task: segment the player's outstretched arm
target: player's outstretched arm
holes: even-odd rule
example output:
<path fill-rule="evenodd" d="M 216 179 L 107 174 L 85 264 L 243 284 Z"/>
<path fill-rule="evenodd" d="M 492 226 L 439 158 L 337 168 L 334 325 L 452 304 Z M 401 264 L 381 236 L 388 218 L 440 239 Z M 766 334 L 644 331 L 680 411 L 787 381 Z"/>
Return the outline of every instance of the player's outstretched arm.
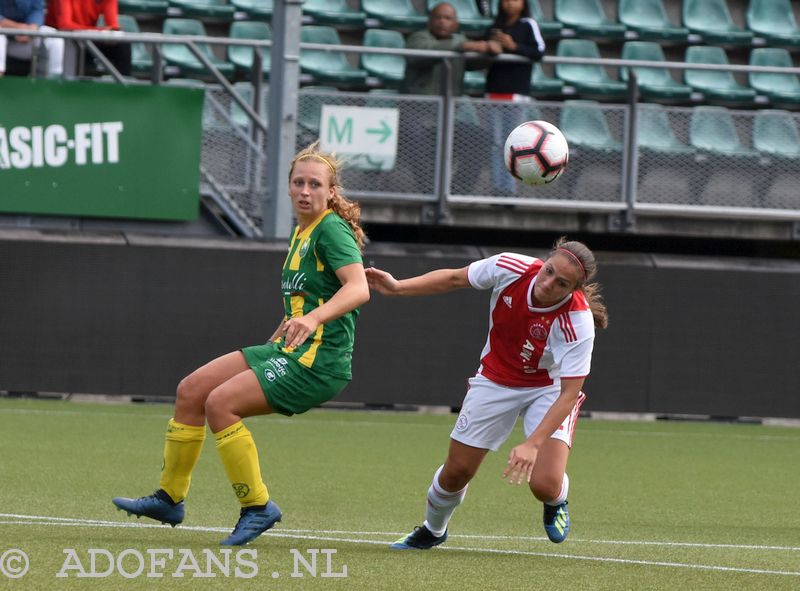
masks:
<path fill-rule="evenodd" d="M 408 296 L 431 295 L 450 292 L 456 289 L 470 287 L 468 276 L 468 267 L 457 269 L 440 269 L 418 276 L 397 281 L 391 274 L 373 267 L 365 269 L 370 289 L 387 296 Z"/>

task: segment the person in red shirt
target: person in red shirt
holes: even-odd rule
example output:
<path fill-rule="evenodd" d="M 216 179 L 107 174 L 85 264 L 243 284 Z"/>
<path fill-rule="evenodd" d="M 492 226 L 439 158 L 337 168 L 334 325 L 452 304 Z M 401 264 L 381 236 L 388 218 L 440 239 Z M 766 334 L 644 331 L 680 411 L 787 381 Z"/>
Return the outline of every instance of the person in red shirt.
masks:
<path fill-rule="evenodd" d="M 50 0 L 48 4 L 46 24 L 60 30 L 80 30 L 119 31 L 118 12 L 118 5 L 117 0 Z M 100 50 L 122 75 L 131 75 L 131 45 L 127 43 L 110 42 L 94 42 Z M 86 67 L 92 68 L 92 55 L 87 51 L 86 58 Z M 99 18 L 103 16 L 103 26 L 98 26 Z"/>

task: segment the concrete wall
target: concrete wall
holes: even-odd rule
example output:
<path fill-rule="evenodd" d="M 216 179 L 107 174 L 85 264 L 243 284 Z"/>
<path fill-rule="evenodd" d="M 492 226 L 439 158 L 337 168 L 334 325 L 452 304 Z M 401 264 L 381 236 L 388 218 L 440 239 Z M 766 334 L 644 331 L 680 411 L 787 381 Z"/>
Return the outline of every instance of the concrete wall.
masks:
<path fill-rule="evenodd" d="M 215 356 L 268 338 L 282 315 L 278 282 L 286 247 L 238 241 L 145 238 L 131 235 L 86 236 L 0 231 L 0 390 L 171 396 L 180 377 Z M 600 277 L 611 318 L 610 328 L 598 333 L 592 373 L 586 385 L 588 410 L 744 416 L 800 417 L 800 373 L 796 368 L 798 321 L 796 304 L 800 299 L 800 262 L 599 253 Z M 406 403 L 459 406 L 486 338 L 488 293 L 465 290 L 445 296 L 403 299 L 375 296 L 360 315 L 354 359 L 354 380 L 338 400 L 382 405 Z M 373 244 L 366 250 L 365 261 L 402 277 L 440 267 L 458 267 L 493 252 L 489 249 Z M 547 250 L 521 251 L 540 256 Z"/>

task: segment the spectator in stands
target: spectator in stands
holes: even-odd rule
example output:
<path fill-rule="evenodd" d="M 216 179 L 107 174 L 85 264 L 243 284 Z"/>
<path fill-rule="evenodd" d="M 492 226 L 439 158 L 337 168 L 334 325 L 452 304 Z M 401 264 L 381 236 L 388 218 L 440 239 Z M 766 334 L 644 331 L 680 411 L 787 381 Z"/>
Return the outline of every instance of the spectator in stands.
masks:
<path fill-rule="evenodd" d="M 118 12 L 118 5 L 117 0 L 49 0 L 46 23 L 60 30 L 119 31 Z M 98 48 L 122 75 L 130 75 L 132 70 L 132 62 L 131 45 L 127 43 L 109 41 L 107 42 L 95 42 Z M 89 70 L 93 69 L 93 59 L 88 50 L 85 57 L 85 65 Z M 99 18 L 103 16 L 103 24 L 98 26 Z"/>
<path fill-rule="evenodd" d="M 52 37 L 43 38 L 39 37 L 33 37 L 23 34 L 27 30 L 54 31 L 52 27 L 44 26 L 43 0 L 0 0 L 0 27 L 19 29 L 21 33 L 8 39 L 4 36 L 0 36 L 0 76 L 6 71 L 7 56 L 24 61 L 31 61 L 35 50 L 37 54 L 37 69 L 50 77 L 61 76 L 63 64 L 64 43 L 63 39 Z"/>
<path fill-rule="evenodd" d="M 457 51 L 467 51 L 495 55 L 502 51 L 500 44 L 494 41 L 480 40 L 469 40 L 462 34 L 458 32 L 459 24 L 455 8 L 449 3 L 443 2 L 436 5 L 430 12 L 427 29 L 418 31 L 410 35 L 406 43 L 406 48 L 411 49 Z M 419 58 L 407 57 L 405 75 L 401 88 L 401 92 L 417 94 L 438 95 L 443 94 L 446 71 L 445 66 L 440 58 Z M 451 76 L 453 92 L 456 96 L 462 94 L 464 60 L 451 60 Z"/>
<path fill-rule="evenodd" d="M 500 0 L 498 13 L 487 35 L 488 40 L 500 45 L 503 53 L 517 54 L 528 58 L 533 61 L 540 61 L 545 53 L 545 44 L 537 23 L 531 16 L 528 0 Z M 515 127 L 527 119 L 525 107 L 518 104 L 491 105 L 490 115 L 492 123 L 494 149 L 492 151 L 492 182 L 494 189 L 502 194 L 513 194 L 515 190 L 515 180 L 507 171 L 503 162 L 503 147 L 508 133 Z M 530 101 L 530 83 L 532 72 L 532 63 L 507 62 L 495 60 L 489 67 L 485 89 L 487 98 L 512 103 L 522 103 Z"/>
<path fill-rule="evenodd" d="M 481 40 L 469 40 L 462 34 L 457 32 L 459 27 L 456 9 L 449 3 L 443 2 L 436 5 L 429 14 L 427 29 L 418 31 L 410 35 L 405 45 L 409 49 L 475 52 L 487 55 L 495 55 L 501 52 L 501 45 L 493 41 Z M 465 60 L 459 59 L 449 60 L 449 71 L 441 58 L 407 57 L 405 74 L 401 89 L 404 93 L 428 95 L 443 95 L 447 84 L 451 84 L 453 96 L 462 95 Z M 458 158 L 459 154 L 488 151 L 488 139 L 485 132 L 480 126 L 459 121 L 454 130 L 454 155 Z M 437 134 L 440 130 L 437 121 L 421 121 L 416 115 L 413 120 L 401 121 L 401 132 L 406 138 L 409 145 L 435 146 Z M 418 190 L 423 193 L 426 187 L 430 187 L 435 169 L 435 162 L 431 159 L 417 159 L 414 153 L 413 158 L 413 174 Z M 467 186 L 474 186 L 482 169 L 465 159 L 457 172 L 460 182 Z"/>
<path fill-rule="evenodd" d="M 605 328 L 608 322 L 607 311 L 599 295 L 599 286 L 592 281 L 597 269 L 594 254 L 583 243 L 559 239 L 546 260 L 512 253 L 501 253 L 457 269 L 441 269 L 401 281 L 384 271 L 370 267 L 366 271 L 370 289 L 387 296 L 415 296 L 441 294 L 460 288 L 491 289 L 489 333 L 476 375 L 469 380 L 469 389 L 453 429 L 447 459 L 436 472 L 427 493 L 425 522 L 391 546 L 395 549 L 428 549 L 447 540 L 449 519 L 467 493 L 467 487 L 489 450 L 497 450 L 511 434 L 518 417 L 523 419 L 525 440 L 511 449 L 503 477 L 513 484 L 526 483 L 535 497 L 544 503 L 543 522 L 549 540 L 558 544 L 567 537 L 570 524 L 567 503 L 569 484 L 566 468 L 580 407 L 585 397 L 581 389 L 590 370 L 596 328 Z"/>
<path fill-rule="evenodd" d="M 234 491 L 242 507 L 238 524 L 222 545 L 240 545 L 248 543 L 282 519 L 282 515 L 263 482 L 254 439 L 241 420 L 247 417 L 277 413 L 289 416 L 306 411 L 336 396 L 351 379 L 351 359 L 358 308 L 370 299 L 361 253 L 364 241 L 359 205 L 344 198 L 339 181 L 339 165 L 333 156 L 319 151 L 316 142 L 296 155 L 289 172 L 289 195 L 297 222 L 282 273 L 281 287 L 285 311 L 279 326 L 266 344 L 249 347 L 223 355 L 194 371 L 178 385 L 174 417 L 168 422 L 160 487 L 154 494 L 136 499 L 116 498 L 112 502 L 123 511 L 174 525 L 182 522 L 192 472 L 203 446 L 206 421 L 214 435 L 218 452 Z M 253 310 L 262 309 L 258 295 L 253 293 Z"/>

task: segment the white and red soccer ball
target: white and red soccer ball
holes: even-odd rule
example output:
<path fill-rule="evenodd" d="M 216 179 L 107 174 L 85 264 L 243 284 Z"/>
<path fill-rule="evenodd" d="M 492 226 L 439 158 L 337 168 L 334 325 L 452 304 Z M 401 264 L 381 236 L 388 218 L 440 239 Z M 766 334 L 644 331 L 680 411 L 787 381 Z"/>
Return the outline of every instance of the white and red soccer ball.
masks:
<path fill-rule="evenodd" d="M 541 185 L 551 183 L 560 177 L 566 168 L 569 150 L 566 139 L 560 130 L 555 126 L 547 122 L 538 120 L 523 123 L 516 127 L 507 137 L 504 148 L 504 161 L 507 168 L 514 177 L 523 182 L 530 185 Z"/>

